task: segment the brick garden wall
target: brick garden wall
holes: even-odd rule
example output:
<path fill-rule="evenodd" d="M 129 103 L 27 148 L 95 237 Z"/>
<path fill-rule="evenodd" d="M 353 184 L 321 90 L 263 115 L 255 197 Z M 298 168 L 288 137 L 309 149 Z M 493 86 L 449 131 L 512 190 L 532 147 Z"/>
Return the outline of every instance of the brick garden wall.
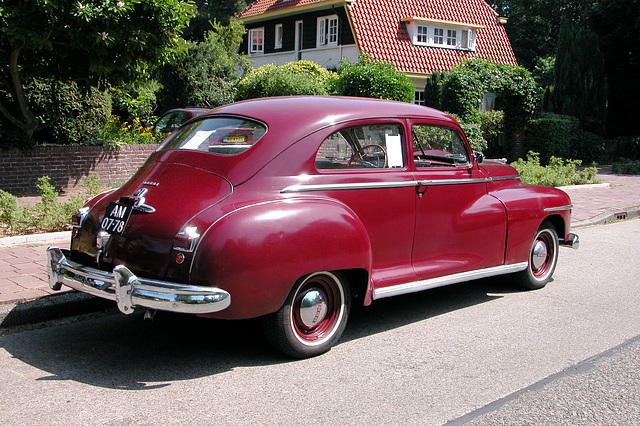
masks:
<path fill-rule="evenodd" d="M 82 146 L 59 146 L 37 147 L 33 150 L 27 151 L 16 150 L 0 151 L 0 189 L 15 194 L 36 194 L 38 178 L 45 175 L 50 177 L 52 185 L 58 189 L 66 189 L 80 185 L 85 178 L 95 173 L 99 173 L 101 185 L 117 186 L 125 181 L 143 164 L 146 159 L 159 145 L 127 145 L 120 147 Z"/>

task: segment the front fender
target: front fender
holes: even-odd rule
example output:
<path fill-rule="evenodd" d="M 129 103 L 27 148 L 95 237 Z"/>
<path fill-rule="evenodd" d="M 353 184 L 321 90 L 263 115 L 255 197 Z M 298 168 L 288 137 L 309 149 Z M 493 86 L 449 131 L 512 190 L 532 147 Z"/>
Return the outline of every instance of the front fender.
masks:
<path fill-rule="evenodd" d="M 282 306 L 292 287 L 299 278 L 309 273 L 326 270 L 357 269 L 371 270 L 372 257 L 369 236 L 364 226 L 356 215 L 343 204 L 331 200 L 302 198 L 260 203 L 237 209 L 219 219 L 204 233 L 194 255 L 191 272 L 191 284 L 215 286 L 231 293 L 231 307 L 212 316 L 227 319 L 251 318 L 274 312 Z"/>

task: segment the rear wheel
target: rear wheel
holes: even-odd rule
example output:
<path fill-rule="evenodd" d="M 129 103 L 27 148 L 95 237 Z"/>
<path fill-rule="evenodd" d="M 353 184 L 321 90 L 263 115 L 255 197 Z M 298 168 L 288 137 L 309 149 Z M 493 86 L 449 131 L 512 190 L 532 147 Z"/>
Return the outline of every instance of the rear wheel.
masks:
<path fill-rule="evenodd" d="M 312 274 L 298 281 L 280 310 L 263 318 L 262 323 L 266 338 L 276 349 L 288 355 L 298 358 L 312 357 L 326 352 L 339 340 L 346 326 L 350 308 L 350 293 L 348 285 L 339 274 L 325 271 Z"/>
<path fill-rule="evenodd" d="M 557 263 L 559 242 L 555 227 L 549 222 L 545 220 L 537 231 L 530 248 L 527 268 L 523 271 L 513 274 L 514 281 L 520 286 L 526 289 L 538 289 L 543 287 L 550 281 L 555 269 Z"/>

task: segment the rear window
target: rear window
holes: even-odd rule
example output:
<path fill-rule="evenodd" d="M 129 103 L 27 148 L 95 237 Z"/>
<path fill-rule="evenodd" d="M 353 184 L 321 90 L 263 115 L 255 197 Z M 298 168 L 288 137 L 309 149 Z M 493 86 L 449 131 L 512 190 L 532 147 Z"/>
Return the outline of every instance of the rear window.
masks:
<path fill-rule="evenodd" d="M 242 153 L 253 146 L 266 133 L 266 127 L 261 123 L 251 120 L 229 117 L 211 117 L 192 122 L 174 132 L 164 141 L 159 150 L 181 149 L 186 150 L 192 150 L 222 155 L 234 155 Z"/>

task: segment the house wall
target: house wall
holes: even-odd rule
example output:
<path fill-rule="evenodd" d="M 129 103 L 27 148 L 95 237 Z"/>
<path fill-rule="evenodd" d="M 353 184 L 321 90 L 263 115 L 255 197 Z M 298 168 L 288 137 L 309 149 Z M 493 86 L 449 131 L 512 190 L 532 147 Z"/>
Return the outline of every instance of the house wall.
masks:
<path fill-rule="evenodd" d="M 58 189 L 70 188 L 80 185 L 85 178 L 95 173 L 99 173 L 101 185 L 116 186 L 127 180 L 145 161 L 158 145 L 150 145 L 127 145 L 119 147 L 85 146 L 59 146 L 37 147 L 33 150 L 27 151 L 15 150 L 3 151 L 0 156 L 0 189 L 15 194 L 37 194 L 38 177 L 50 176 L 51 184 Z"/>
<path fill-rule="evenodd" d="M 340 61 L 345 58 L 352 62 L 356 62 L 359 58 L 359 52 L 356 46 L 340 46 L 331 48 L 313 49 L 305 50 L 301 51 L 301 60 L 309 60 L 317 63 L 324 68 L 334 68 L 338 66 Z M 251 57 L 254 69 L 266 64 L 273 63 L 277 65 L 282 65 L 288 62 L 297 61 L 296 52 L 285 52 L 283 53 L 264 55 L 255 55 Z"/>
<path fill-rule="evenodd" d="M 248 33 L 249 29 L 264 27 L 264 49 L 262 54 L 250 54 L 249 58 L 255 62 L 254 68 L 267 63 L 282 63 L 298 60 L 295 56 L 295 21 L 303 21 L 302 47 L 303 59 L 314 60 L 305 56 L 307 50 L 316 49 L 318 28 L 317 22 L 318 18 L 331 15 L 337 15 L 339 21 L 338 46 L 351 46 L 355 49 L 355 40 L 344 7 L 335 8 L 290 16 L 248 24 L 246 24 L 247 33 L 244 37 L 240 49 L 241 53 L 248 53 Z M 282 48 L 275 49 L 275 27 L 278 23 L 283 25 L 283 33 Z M 289 57 L 293 59 L 281 62 L 277 62 L 273 59 L 265 59 L 275 54 L 279 58 Z"/>

